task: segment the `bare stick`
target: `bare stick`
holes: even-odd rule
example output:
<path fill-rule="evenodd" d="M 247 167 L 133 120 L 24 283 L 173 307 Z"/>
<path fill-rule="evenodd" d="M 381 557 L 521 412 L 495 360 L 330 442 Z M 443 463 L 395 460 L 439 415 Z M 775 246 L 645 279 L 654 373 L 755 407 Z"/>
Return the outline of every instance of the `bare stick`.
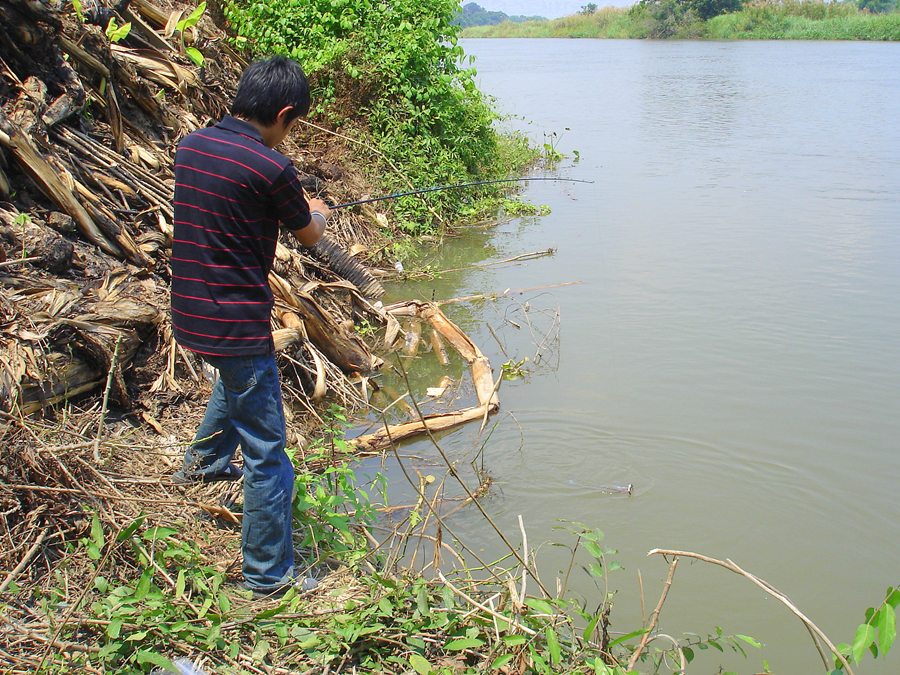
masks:
<path fill-rule="evenodd" d="M 105 422 L 105 417 L 107 412 L 109 396 L 118 362 L 119 351 L 122 340 L 121 334 L 117 339 L 107 378 L 102 404 L 101 413 L 96 437 L 94 442 L 93 451 L 94 461 L 99 464 L 100 460 L 99 448 Z"/>
<path fill-rule="evenodd" d="M 11 267 L 31 262 L 42 260 L 42 256 L 36 256 L 34 257 L 29 257 L 12 260 L 8 260 L 4 262 L 0 262 L 0 269 Z"/>
<path fill-rule="evenodd" d="M 494 611 L 475 600 L 456 587 L 449 581 L 446 578 L 439 569 L 437 573 L 442 582 L 455 593 L 472 605 L 485 612 L 491 616 L 497 618 L 529 635 L 533 636 L 538 635 L 536 631 Z"/>
<path fill-rule="evenodd" d="M 547 598 L 554 597 L 545 587 L 536 573 L 530 569 L 527 561 L 512 544 L 485 509 L 462 478 L 429 427 L 425 423 L 425 418 L 415 398 L 411 397 L 412 402 L 419 420 L 423 423 L 428 438 L 439 454 L 453 477 L 462 488 L 471 502 L 475 504 L 482 516 L 513 555 L 525 569 L 531 571 L 531 575 Z M 399 358 L 397 362 L 408 389 L 412 389 L 407 372 Z"/>
<path fill-rule="evenodd" d="M 529 556 L 527 535 L 521 514 L 518 514 L 518 521 L 519 527 L 522 535 L 523 549 L 523 556 L 527 562 Z M 525 598 L 528 569 L 527 565 L 523 567 L 522 574 L 521 591 L 518 597 Z"/>
<path fill-rule="evenodd" d="M 661 609 L 665 601 L 673 580 L 674 575 L 678 562 L 677 556 L 670 565 L 668 575 L 663 587 L 659 600 L 655 608 L 650 617 L 647 628 L 643 635 L 638 647 L 633 653 L 627 667 L 628 672 L 632 670 L 650 639 L 650 635 L 656 627 Z"/>
<path fill-rule="evenodd" d="M 536 291 L 582 284 L 582 281 L 572 281 L 539 286 L 514 289 L 507 289 L 503 291 L 455 297 L 450 299 L 434 301 L 439 306 L 482 299 L 489 300 L 493 300 L 512 295 Z"/>
<path fill-rule="evenodd" d="M 796 616 L 801 620 L 813 637 L 813 641 L 823 660 L 826 670 L 830 670 L 831 666 L 820 650 L 816 637 L 822 640 L 840 662 L 848 675 L 854 675 L 854 671 L 845 657 L 822 631 L 807 617 L 782 593 L 767 582 L 744 570 L 732 561 L 727 559 L 723 561 L 697 553 L 682 551 L 659 549 L 652 549 L 647 555 L 680 556 L 687 557 L 723 567 L 748 579 L 766 592 L 771 594 L 783 604 Z"/>
<path fill-rule="evenodd" d="M 39 536 L 20 562 L 6 577 L 0 587 L 0 593 L 6 591 L 9 586 L 20 572 L 27 566 L 31 559 L 39 549 L 47 535 L 47 531 L 43 531 Z"/>

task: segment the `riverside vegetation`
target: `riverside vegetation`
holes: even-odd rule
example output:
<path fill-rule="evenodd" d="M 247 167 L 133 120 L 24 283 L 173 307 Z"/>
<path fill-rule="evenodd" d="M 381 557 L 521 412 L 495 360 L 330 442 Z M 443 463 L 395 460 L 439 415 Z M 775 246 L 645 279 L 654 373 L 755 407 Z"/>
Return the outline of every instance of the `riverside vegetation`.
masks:
<path fill-rule="evenodd" d="M 620 39 L 713 39 L 870 40 L 892 41 L 900 40 L 900 10 L 895 0 L 862 0 L 858 2 L 825 2 L 821 0 L 753 0 L 746 2 L 739 0 L 640 0 L 630 8 L 606 7 L 599 9 L 593 4 L 585 5 L 580 14 L 551 20 L 467 27 L 461 35 L 468 38 L 597 38 Z"/>
<path fill-rule="evenodd" d="M 154 498 L 152 481 L 136 481 L 145 494 L 125 493 L 128 476 L 154 475 L 156 445 L 104 440 L 107 465 L 95 466 L 96 445 L 83 436 L 94 420 L 63 404 L 56 419 L 36 420 L 4 414 L 3 436 L 40 450 L 26 456 L 30 476 L 67 476 L 71 488 L 55 488 L 35 477 L 19 488 L 48 492 L 68 510 L 70 496 L 85 497 L 84 484 L 97 488 L 56 530 L 46 529 L 26 551 L 15 541 L 19 564 L 0 579 L 0 659 L 12 672 L 149 672 L 156 668 L 175 670 L 175 659 L 202 660 L 202 667 L 217 673 L 367 672 L 372 673 L 608 673 L 682 671 L 701 654 L 761 648 L 753 637 L 717 630 L 672 639 L 656 631 L 678 560 L 696 554 L 658 551 L 672 560 L 656 606 L 643 624 L 614 634 L 609 620 L 614 607 L 608 579 L 619 567 L 600 530 L 577 522 L 564 524 L 571 562 L 552 584 L 542 580 L 523 525 L 515 544 L 497 530 L 508 550 L 501 560 L 484 561 L 453 534 L 453 525 L 430 486 L 463 480 L 449 461 L 443 478 L 412 473 L 394 448 L 396 459 L 418 495 L 415 503 L 399 509 L 384 504 L 381 479 L 362 486 L 352 467 L 346 410 L 331 404 L 314 413 L 324 421 L 311 442 L 290 451 L 298 473 L 294 506 L 299 541 L 322 586 L 262 604 L 231 585 L 237 536 L 195 516 L 198 508 L 234 519 L 231 508 L 209 503 L 233 496 L 226 485 L 201 487 L 186 500 Z M 411 181 L 438 182 L 503 175 L 534 155 L 520 140 L 497 136 L 491 125 L 495 114 L 457 61 L 463 56 L 450 23 L 456 5 L 443 0 L 373 3 L 331 2 L 262 2 L 225 8 L 237 32 L 234 44 L 250 53 L 284 50 L 309 63 L 319 95 L 318 120 L 350 134 L 386 189 Z M 883 659 L 895 641 L 900 589 L 892 586 L 862 617 L 858 630 L 847 643 L 833 645 L 803 616 L 822 652 L 823 670 L 849 674 L 868 654 Z M 460 192 L 398 203 L 394 216 L 404 229 L 420 233 L 440 226 L 440 221 L 476 217 L 503 198 L 501 192 L 472 198 Z M 580 569 L 596 582 L 596 596 L 577 599 L 568 590 L 569 577 Z M 42 546 L 49 551 L 34 589 L 21 584 L 27 564 Z M 34 532 L 51 505 L 40 505 L 24 514 Z M 17 512 L 4 493 L 3 517 Z M 481 509 L 476 490 L 470 503 Z"/>

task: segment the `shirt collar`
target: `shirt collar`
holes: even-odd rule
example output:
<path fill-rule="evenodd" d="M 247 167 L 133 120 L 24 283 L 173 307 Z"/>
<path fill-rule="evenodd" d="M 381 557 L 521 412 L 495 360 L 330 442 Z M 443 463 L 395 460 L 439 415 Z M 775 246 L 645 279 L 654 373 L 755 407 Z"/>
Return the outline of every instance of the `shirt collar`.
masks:
<path fill-rule="evenodd" d="M 258 129 L 248 122 L 234 117 L 230 115 L 227 115 L 215 126 L 219 128 L 246 136 L 263 144 L 263 139 Z"/>

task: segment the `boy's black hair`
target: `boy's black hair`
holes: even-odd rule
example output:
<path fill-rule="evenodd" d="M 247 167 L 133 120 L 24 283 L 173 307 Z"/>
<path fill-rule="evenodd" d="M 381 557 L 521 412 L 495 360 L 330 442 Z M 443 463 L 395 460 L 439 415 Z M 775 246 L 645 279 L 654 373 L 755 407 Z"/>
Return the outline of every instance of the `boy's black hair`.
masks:
<path fill-rule="evenodd" d="M 310 97 L 307 79 L 300 65 L 287 57 L 276 56 L 267 59 L 254 62 L 244 71 L 231 107 L 231 114 L 268 126 L 274 123 L 278 112 L 289 105 L 294 107 L 285 122 L 307 114 L 310 107 Z"/>

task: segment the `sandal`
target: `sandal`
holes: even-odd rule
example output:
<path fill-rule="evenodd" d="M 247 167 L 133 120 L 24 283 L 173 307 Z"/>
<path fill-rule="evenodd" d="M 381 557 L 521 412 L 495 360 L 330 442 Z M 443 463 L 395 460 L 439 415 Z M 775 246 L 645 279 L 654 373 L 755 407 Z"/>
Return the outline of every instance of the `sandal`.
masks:
<path fill-rule="evenodd" d="M 171 478 L 172 482 L 179 485 L 196 484 L 203 484 L 217 482 L 232 482 L 240 480 L 244 474 L 243 470 L 235 464 L 229 463 L 223 471 L 213 474 L 186 474 L 183 469 L 174 473 Z"/>

